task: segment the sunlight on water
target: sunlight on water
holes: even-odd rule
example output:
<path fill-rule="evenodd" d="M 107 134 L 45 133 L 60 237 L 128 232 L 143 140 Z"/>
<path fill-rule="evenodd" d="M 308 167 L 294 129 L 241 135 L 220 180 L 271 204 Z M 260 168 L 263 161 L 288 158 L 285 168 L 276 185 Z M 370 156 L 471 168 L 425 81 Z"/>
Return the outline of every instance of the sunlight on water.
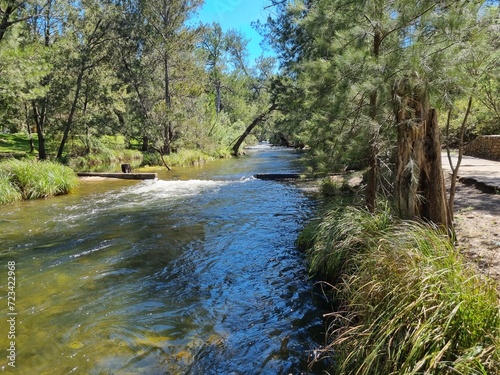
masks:
<path fill-rule="evenodd" d="M 302 256 L 295 248 L 294 243 L 301 224 L 310 211 L 311 201 L 293 186 L 272 182 L 255 180 L 250 176 L 274 165 L 291 165 L 296 156 L 265 147 L 252 150 L 255 155 L 225 164 L 219 169 L 186 170 L 189 179 L 161 180 L 130 183 L 107 181 L 107 190 L 101 184 L 83 184 L 80 192 L 66 196 L 0 208 L 2 237 L 0 241 L 0 312 L 7 316 L 7 277 L 5 264 L 11 260 L 16 262 L 16 370 L 9 368 L 6 357 L 0 361 L 6 374 L 194 374 L 307 373 L 307 351 L 320 344 L 321 321 Z M 5 322 L 0 333 L 0 349 L 9 348 Z"/>

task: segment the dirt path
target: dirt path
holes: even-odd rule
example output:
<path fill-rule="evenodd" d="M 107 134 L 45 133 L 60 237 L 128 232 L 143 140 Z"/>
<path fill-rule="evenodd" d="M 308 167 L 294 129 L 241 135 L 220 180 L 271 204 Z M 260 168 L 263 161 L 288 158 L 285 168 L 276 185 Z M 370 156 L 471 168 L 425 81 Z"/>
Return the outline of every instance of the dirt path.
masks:
<path fill-rule="evenodd" d="M 474 187 L 459 183 L 457 189 L 455 204 L 455 223 L 459 246 L 462 252 L 477 265 L 481 272 L 488 275 L 496 280 L 500 283 L 500 195 L 484 193 Z"/>

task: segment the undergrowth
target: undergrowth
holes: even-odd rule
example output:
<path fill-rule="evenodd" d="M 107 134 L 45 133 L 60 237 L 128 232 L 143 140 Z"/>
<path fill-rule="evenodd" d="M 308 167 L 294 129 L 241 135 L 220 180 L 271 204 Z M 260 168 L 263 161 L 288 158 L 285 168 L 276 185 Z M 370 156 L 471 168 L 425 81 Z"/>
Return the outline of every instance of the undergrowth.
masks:
<path fill-rule="evenodd" d="M 330 212 L 317 221 L 304 237 L 304 243 L 309 245 L 308 253 L 311 272 L 332 286 L 332 299 L 336 306 L 335 311 L 329 314 L 328 343 L 318 358 L 332 357 L 335 363 L 330 372 L 337 374 L 500 374 L 500 317 L 496 285 L 469 266 L 447 236 L 428 224 L 416 222 L 401 222 L 393 217 L 388 206 L 375 214 L 351 207 L 344 207 Z"/>

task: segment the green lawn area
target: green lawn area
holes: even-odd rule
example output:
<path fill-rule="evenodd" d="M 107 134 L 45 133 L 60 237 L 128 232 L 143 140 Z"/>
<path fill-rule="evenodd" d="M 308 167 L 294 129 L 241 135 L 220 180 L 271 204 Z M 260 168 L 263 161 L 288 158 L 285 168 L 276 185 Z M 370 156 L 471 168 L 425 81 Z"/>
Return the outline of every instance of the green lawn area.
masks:
<path fill-rule="evenodd" d="M 13 157 L 18 158 L 26 156 L 30 153 L 30 145 L 28 135 L 24 133 L 18 133 L 12 134 L 4 133 L 0 133 L 0 158 Z M 36 134 L 33 138 L 36 148 Z"/>

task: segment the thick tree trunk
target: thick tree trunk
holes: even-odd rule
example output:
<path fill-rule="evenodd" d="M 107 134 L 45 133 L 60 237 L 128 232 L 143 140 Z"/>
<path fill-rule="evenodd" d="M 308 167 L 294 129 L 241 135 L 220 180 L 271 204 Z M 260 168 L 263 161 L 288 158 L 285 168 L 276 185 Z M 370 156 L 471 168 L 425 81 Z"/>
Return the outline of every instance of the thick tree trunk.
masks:
<path fill-rule="evenodd" d="M 451 229 L 451 224 L 447 199 L 445 183 L 442 166 L 440 132 L 438 123 L 437 112 L 435 109 L 430 109 L 427 118 L 426 129 L 424 144 L 424 162 L 421 169 L 420 185 L 419 189 L 422 193 L 424 199 L 421 203 L 421 217 L 434 223 L 443 225 L 447 229 Z"/>
<path fill-rule="evenodd" d="M 24 104 L 25 112 L 26 128 L 28 135 L 30 147 L 30 153 L 33 153 L 35 148 L 30 125 L 30 120 L 29 122 L 30 114 L 29 116 L 30 111 L 29 111 L 27 103 L 25 102 Z"/>
<path fill-rule="evenodd" d="M 429 107 L 427 92 L 419 80 L 413 78 L 404 80 L 396 88 L 395 95 L 398 142 L 398 149 L 396 169 L 396 196 L 401 218 L 406 219 L 423 219 L 450 229 L 451 224 L 447 202 L 445 185 L 441 162 L 441 144 L 436 110 Z M 418 83 L 411 83 L 412 79 Z"/>
<path fill-rule="evenodd" d="M 266 112 L 262 113 L 253 120 L 251 124 L 247 127 L 244 133 L 239 137 L 232 150 L 234 155 L 238 155 L 239 153 L 239 149 L 246 138 L 257 125 L 265 120 L 269 114 L 277 108 L 277 104 L 273 103 Z"/>

